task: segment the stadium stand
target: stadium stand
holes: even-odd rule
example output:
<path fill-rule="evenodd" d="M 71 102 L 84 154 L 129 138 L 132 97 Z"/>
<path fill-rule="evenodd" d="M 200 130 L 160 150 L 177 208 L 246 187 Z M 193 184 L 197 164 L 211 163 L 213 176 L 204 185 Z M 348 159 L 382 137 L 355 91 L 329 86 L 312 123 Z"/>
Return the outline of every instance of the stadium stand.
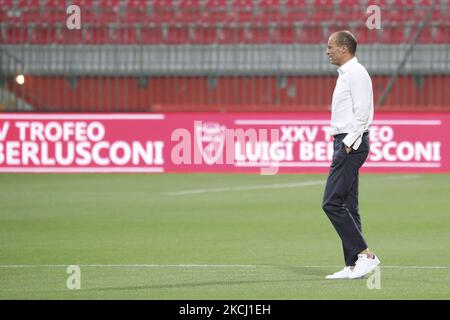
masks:
<path fill-rule="evenodd" d="M 344 24 L 358 34 L 360 43 L 371 41 L 386 43 L 401 43 L 408 40 L 411 28 L 426 15 L 429 1 L 400 0 L 396 1 L 373 1 L 383 9 L 383 18 L 389 21 L 382 32 L 375 32 L 372 38 L 367 34 L 371 31 L 365 28 L 365 7 L 373 2 L 368 1 L 348 0 L 337 1 L 323 0 L 304 1 L 296 0 L 238 0 L 234 1 L 220 0 L 203 1 L 199 0 L 157 0 L 153 1 L 133 0 L 84 0 L 79 2 L 86 31 L 75 43 L 86 44 L 120 43 L 125 44 L 131 40 L 143 44 L 163 43 L 174 44 L 189 44 L 192 40 L 205 44 L 222 42 L 225 37 L 227 43 L 273 43 L 268 30 L 276 28 L 284 35 L 279 38 L 279 43 L 320 43 L 326 40 L 330 29 L 340 28 Z M 3 43 L 56 44 L 74 43 L 70 33 L 57 36 L 58 27 L 62 28 L 67 17 L 65 9 L 60 0 L 1 0 L 2 32 Z M 430 32 L 425 32 L 419 39 L 419 43 L 447 43 L 449 34 L 441 31 L 449 27 L 450 11 L 445 0 L 434 9 Z M 124 32 L 105 31 L 119 29 Z M 194 32 L 184 32 L 191 28 Z"/>
<path fill-rule="evenodd" d="M 54 0 L 0 0 L 0 40 L 4 73 L 8 89 L 41 111 L 147 111 L 252 110 L 273 111 L 324 110 L 329 102 L 321 93 L 331 88 L 336 74 L 323 57 L 324 45 L 331 32 L 341 29 L 348 29 L 356 34 L 363 54 L 371 60 L 367 63 L 370 72 L 374 74 L 376 97 L 380 96 L 389 75 L 394 73 L 410 44 L 415 46 L 415 54 L 400 73 L 399 80 L 386 101 L 387 110 L 403 110 L 409 106 L 413 109 L 441 110 L 450 107 L 450 99 L 446 93 L 449 83 L 448 46 L 450 42 L 450 7 L 447 0 L 216 0 L 81 0 L 73 2 L 81 8 L 82 30 L 70 30 L 66 28 L 67 6 L 74 1 Z M 383 29 L 369 30 L 366 25 L 366 9 L 372 3 L 381 7 Z M 20 72 L 27 73 L 27 81 L 21 88 L 6 76 Z M 66 93 L 59 97 L 46 93 L 56 89 Z M 240 94 L 236 88 L 247 88 L 251 94 Z M 313 94 L 319 97 L 310 99 L 304 96 Z M 112 91 L 116 98 L 110 99 Z M 415 94 L 404 94 L 406 90 Z M 421 23 L 427 24 L 422 30 Z"/>

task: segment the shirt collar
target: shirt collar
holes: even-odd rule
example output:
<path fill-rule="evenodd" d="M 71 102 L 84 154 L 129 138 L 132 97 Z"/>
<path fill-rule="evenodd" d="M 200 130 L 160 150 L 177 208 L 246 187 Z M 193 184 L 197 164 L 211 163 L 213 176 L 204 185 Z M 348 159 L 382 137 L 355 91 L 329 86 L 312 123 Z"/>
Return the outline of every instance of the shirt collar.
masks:
<path fill-rule="evenodd" d="M 351 67 L 357 63 L 358 63 L 356 56 L 352 58 L 338 68 L 337 71 L 341 74 L 348 72 L 351 68 Z"/>

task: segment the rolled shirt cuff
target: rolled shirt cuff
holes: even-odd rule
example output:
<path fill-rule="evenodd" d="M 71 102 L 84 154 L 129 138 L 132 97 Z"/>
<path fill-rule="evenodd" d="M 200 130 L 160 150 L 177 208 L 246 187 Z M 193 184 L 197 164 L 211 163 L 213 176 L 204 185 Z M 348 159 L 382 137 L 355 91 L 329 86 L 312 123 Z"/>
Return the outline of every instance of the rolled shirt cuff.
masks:
<path fill-rule="evenodd" d="M 346 136 L 343 140 L 344 145 L 348 147 L 352 147 L 352 149 L 356 150 L 358 149 L 361 142 L 361 138 L 363 134 L 364 133 L 358 134 L 360 133 L 350 133 L 346 135 Z"/>

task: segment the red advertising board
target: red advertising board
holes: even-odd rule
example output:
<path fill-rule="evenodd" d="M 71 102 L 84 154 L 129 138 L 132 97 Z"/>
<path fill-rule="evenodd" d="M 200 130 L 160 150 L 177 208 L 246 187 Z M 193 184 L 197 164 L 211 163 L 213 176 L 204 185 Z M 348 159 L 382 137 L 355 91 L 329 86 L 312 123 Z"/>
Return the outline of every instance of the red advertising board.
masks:
<path fill-rule="evenodd" d="M 0 117 L 0 172 L 222 172 L 226 173 L 241 172 L 270 174 L 279 173 L 327 173 L 331 161 L 333 149 L 329 125 L 330 115 L 326 113 L 216 113 L 118 114 L 38 114 L 2 113 Z M 421 173 L 430 172 L 450 172 L 450 114 L 444 113 L 423 114 L 397 113 L 376 113 L 370 131 L 371 153 L 363 167 L 362 172 Z"/>

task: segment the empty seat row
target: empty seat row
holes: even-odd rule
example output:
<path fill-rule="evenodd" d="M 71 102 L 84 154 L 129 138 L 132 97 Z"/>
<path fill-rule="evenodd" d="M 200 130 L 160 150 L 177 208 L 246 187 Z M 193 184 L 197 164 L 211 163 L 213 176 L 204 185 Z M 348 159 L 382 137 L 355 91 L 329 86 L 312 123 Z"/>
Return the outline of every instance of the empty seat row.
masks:
<path fill-rule="evenodd" d="M 325 43 L 330 33 L 341 28 L 337 25 L 311 26 L 307 25 L 299 26 L 288 25 L 283 27 L 278 26 L 270 27 L 251 25 L 219 26 L 202 25 L 187 27 L 183 25 L 147 26 L 110 27 L 94 24 L 80 30 L 69 30 L 63 25 L 57 28 L 51 25 L 43 26 L 41 25 L 25 28 L 18 24 L 2 29 L 0 33 L 0 42 L 14 44 L 154 44 L 237 44 L 241 43 L 248 44 L 278 43 L 291 44 L 302 44 Z M 409 43 L 418 30 L 417 24 L 407 26 L 393 26 L 384 28 L 380 30 L 370 30 L 363 26 L 357 26 L 352 29 L 360 43 Z M 432 26 L 424 29 L 418 40 L 419 43 L 448 43 L 450 35 L 450 23 L 445 26 Z"/>
<path fill-rule="evenodd" d="M 328 25 L 339 24 L 344 27 L 353 26 L 364 26 L 368 15 L 363 9 L 373 2 L 382 7 L 387 7 L 392 10 L 382 10 L 382 25 L 385 30 L 373 31 L 358 27 L 359 38 L 363 41 L 377 41 L 391 43 L 410 41 L 409 25 L 413 24 L 417 25 L 425 19 L 433 2 L 429 0 L 381 0 L 375 1 L 363 0 L 170 0 L 78 0 L 81 10 L 82 37 L 79 41 L 103 43 L 109 41 L 124 43 L 130 43 L 135 40 L 147 43 L 214 43 L 218 42 L 233 43 L 248 42 L 252 43 L 271 42 L 277 37 L 272 30 L 276 25 L 284 30 L 278 38 L 281 43 L 322 42 L 317 32 Z M 73 2 L 61 0 L 0 0 L 0 24 L 2 41 L 9 43 L 64 43 L 73 43 L 72 37 L 60 36 L 68 30 L 57 30 L 67 21 L 66 5 Z M 428 28 L 419 41 L 434 43 L 449 43 L 448 24 L 450 17 L 450 7 L 446 1 L 438 1 L 438 5 L 431 13 L 432 27 Z M 122 33 L 130 35 L 120 39 L 98 36 L 105 32 L 98 30 L 110 30 L 107 34 Z M 149 37 L 142 36 L 147 33 L 156 35 Z M 303 26 L 300 30 L 291 26 Z M 55 34 L 57 40 L 47 34 Z M 20 32 L 16 32 L 16 28 L 24 29 Z M 176 27 L 166 28 L 168 24 Z"/>

